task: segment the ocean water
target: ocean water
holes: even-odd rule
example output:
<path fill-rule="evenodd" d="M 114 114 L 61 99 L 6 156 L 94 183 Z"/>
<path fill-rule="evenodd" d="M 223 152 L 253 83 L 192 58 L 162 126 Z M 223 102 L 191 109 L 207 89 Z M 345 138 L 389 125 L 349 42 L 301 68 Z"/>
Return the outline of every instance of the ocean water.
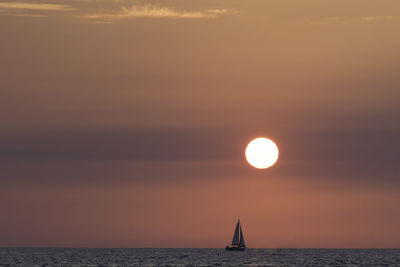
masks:
<path fill-rule="evenodd" d="M 33 266 L 94 266 L 183 266 L 400 266 L 400 249 L 248 249 L 243 252 L 232 252 L 219 249 L 117 249 L 45 248 L 0 248 L 0 266 L 22 266 L 26 267 Z"/>

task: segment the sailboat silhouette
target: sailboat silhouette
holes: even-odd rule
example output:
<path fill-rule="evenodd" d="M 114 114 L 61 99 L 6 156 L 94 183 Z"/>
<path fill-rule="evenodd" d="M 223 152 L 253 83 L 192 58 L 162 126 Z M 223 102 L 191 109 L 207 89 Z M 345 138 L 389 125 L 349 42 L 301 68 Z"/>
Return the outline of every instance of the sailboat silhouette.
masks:
<path fill-rule="evenodd" d="M 246 249 L 243 233 L 242 228 L 240 223 L 240 219 L 238 219 L 238 220 L 233 237 L 231 246 L 226 246 L 226 248 L 224 249 L 231 251 L 242 251 Z"/>

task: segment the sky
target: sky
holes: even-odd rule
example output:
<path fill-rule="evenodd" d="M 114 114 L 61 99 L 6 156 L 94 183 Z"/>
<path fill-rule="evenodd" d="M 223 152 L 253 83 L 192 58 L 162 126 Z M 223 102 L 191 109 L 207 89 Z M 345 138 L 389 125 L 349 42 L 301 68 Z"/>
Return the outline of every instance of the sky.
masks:
<path fill-rule="evenodd" d="M 400 79 L 400 0 L 155 0 L 68 0 L 0 1 L 0 247 L 223 247 L 230 243 L 236 222 L 240 218 L 248 247 L 333 248 L 400 247 L 398 204 L 400 200 L 400 123 Z M 279 160 L 273 167 L 263 170 L 252 168 L 244 159 L 244 150 L 248 141 L 260 136 L 271 138 L 279 146 Z"/>

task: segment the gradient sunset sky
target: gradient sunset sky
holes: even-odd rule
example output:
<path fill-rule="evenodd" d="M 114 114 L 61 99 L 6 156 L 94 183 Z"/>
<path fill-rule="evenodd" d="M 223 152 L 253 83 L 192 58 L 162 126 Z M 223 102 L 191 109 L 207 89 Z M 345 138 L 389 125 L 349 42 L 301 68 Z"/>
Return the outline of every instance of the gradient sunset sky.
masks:
<path fill-rule="evenodd" d="M 0 1 L 0 247 L 225 247 L 231 240 L 236 221 L 240 217 L 248 247 L 400 247 L 400 104 L 400 0 L 68 0 Z M 269 137 L 277 143 L 281 154 L 277 164 L 270 169 L 258 170 L 249 166 L 244 159 L 244 148 L 251 139 L 260 136 Z"/>

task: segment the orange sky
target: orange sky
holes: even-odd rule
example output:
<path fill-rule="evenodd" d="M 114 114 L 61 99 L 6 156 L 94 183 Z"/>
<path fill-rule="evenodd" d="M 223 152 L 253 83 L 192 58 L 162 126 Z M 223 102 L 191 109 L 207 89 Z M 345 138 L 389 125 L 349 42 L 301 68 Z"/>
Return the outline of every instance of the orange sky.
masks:
<path fill-rule="evenodd" d="M 230 242 L 237 218 L 241 218 L 248 247 L 400 247 L 398 204 L 400 134 L 399 121 L 400 13 L 400 2 L 395 0 L 365 1 L 278 0 L 222 1 L 131 1 L 91 0 L 0 1 L 0 199 L 0 246 L 123 247 L 223 247 Z M 248 166 L 243 157 L 244 148 L 248 141 L 257 136 L 267 136 L 277 142 L 281 157 L 274 168 L 260 171 Z"/>

